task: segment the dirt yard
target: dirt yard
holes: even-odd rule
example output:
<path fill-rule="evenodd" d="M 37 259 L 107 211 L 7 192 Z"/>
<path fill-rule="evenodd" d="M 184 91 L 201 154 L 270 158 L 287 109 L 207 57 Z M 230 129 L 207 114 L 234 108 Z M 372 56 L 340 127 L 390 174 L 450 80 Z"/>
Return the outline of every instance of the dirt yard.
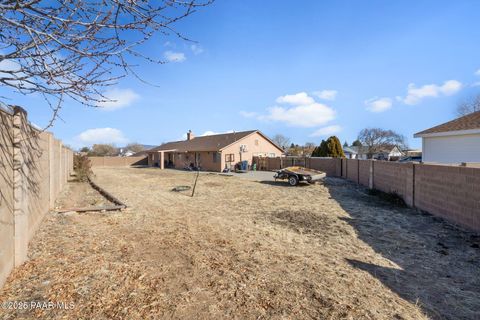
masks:
<path fill-rule="evenodd" d="M 31 243 L 28 262 L 15 270 L 0 293 L 0 301 L 61 301 L 75 303 L 70 310 L 0 310 L 0 319 L 30 318 L 101 319 L 226 319 L 480 319 L 480 253 L 478 236 L 458 230 L 436 218 L 406 208 L 396 207 L 350 183 L 339 179 L 329 179 L 323 184 L 294 187 L 272 182 L 262 183 L 212 174 L 200 174 L 195 197 L 189 197 L 187 192 L 171 192 L 172 187 L 192 184 L 195 173 L 166 170 L 131 168 L 95 168 L 96 182 L 126 203 L 131 208 L 119 213 L 49 214 Z M 61 202 L 67 202 L 73 191 L 67 189 Z"/>

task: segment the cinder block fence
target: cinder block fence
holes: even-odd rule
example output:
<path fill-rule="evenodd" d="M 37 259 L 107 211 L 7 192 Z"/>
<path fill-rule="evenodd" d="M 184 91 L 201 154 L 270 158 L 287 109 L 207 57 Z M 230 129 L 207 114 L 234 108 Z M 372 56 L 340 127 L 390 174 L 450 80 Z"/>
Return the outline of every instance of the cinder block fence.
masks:
<path fill-rule="evenodd" d="M 148 161 L 147 156 L 131 157 L 125 157 L 103 156 L 90 156 L 89 159 L 92 167 L 121 167 L 139 165 L 148 165 Z"/>
<path fill-rule="evenodd" d="M 12 269 L 26 260 L 28 243 L 36 230 L 45 214 L 54 207 L 55 200 L 67 181 L 68 177 L 73 169 L 73 151 L 63 146 L 61 141 L 55 139 L 51 133 L 39 131 L 31 126 L 28 121 L 26 112 L 19 107 L 15 107 L 11 110 L 0 109 L 0 288 Z"/>
<path fill-rule="evenodd" d="M 384 161 L 349 159 L 331 158 L 301 158 L 306 167 L 326 172 L 328 176 L 344 178 L 366 187 L 389 193 L 393 192 L 401 196 L 407 205 L 444 218 L 465 228 L 480 232 L 480 168 L 470 167 L 390 162 Z M 281 158 L 255 158 L 255 162 L 261 164 L 261 169 L 268 170 L 276 170 L 300 162 L 291 157 Z"/>

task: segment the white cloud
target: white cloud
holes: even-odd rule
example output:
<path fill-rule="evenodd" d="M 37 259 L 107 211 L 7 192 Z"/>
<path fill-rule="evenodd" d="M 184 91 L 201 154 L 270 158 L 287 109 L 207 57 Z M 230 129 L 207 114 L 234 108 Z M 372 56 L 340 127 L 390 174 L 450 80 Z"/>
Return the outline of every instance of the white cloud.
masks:
<path fill-rule="evenodd" d="M 291 108 L 287 108 L 276 106 L 268 109 L 269 113 L 264 116 L 260 116 L 259 119 L 283 122 L 290 126 L 303 127 L 311 127 L 323 125 L 327 123 L 335 118 L 335 111 L 328 106 L 318 103 L 312 103 L 312 104 L 301 106 L 296 106 Z"/>
<path fill-rule="evenodd" d="M 199 136 L 207 136 L 221 134 L 229 133 L 233 133 L 235 131 L 231 130 L 223 132 L 218 132 L 207 130 L 209 131 L 206 131 L 202 134 Z"/>
<path fill-rule="evenodd" d="M 480 76 L 480 69 L 478 69 L 475 73 L 475 75 Z"/>
<path fill-rule="evenodd" d="M 77 140 L 84 145 L 89 145 L 101 143 L 108 144 L 112 143 L 113 144 L 123 144 L 128 142 L 128 140 L 123 134 L 120 130 L 114 128 L 110 128 L 101 128 L 89 129 L 83 132 L 77 136 L 76 140 Z"/>
<path fill-rule="evenodd" d="M 204 52 L 203 48 L 201 46 L 194 44 L 193 43 L 190 47 L 191 51 L 196 55 L 198 55 Z"/>
<path fill-rule="evenodd" d="M 447 96 L 452 95 L 458 92 L 462 87 L 462 83 L 456 80 L 448 80 L 442 85 L 438 85 L 434 84 L 426 85 L 417 88 L 414 83 L 408 84 L 407 95 L 403 100 L 404 104 L 413 105 L 418 104 L 423 98 L 432 97 L 437 97 L 441 95 Z"/>
<path fill-rule="evenodd" d="M 0 62 L 0 77 L 8 78 L 14 80 L 3 80 L 10 85 L 15 86 L 22 88 L 31 88 L 34 86 L 29 83 L 22 80 L 16 80 L 24 77 L 27 75 L 22 71 L 21 73 L 22 67 L 17 61 L 7 59 Z"/>
<path fill-rule="evenodd" d="M 169 62 L 182 62 L 186 60 L 186 57 L 184 53 L 180 52 L 166 51 L 164 54 L 164 58 Z"/>
<path fill-rule="evenodd" d="M 239 114 L 246 118 L 252 118 L 257 116 L 259 114 L 256 112 L 240 111 Z"/>
<path fill-rule="evenodd" d="M 309 105 L 315 103 L 314 99 L 304 92 L 302 92 L 295 94 L 291 95 L 287 95 L 276 98 L 276 102 L 281 104 L 302 105 Z"/>
<path fill-rule="evenodd" d="M 0 63 L 0 70 L 3 71 L 18 71 L 21 69 L 20 65 L 16 62 L 15 61 L 6 59 L 7 60 L 2 60 Z"/>
<path fill-rule="evenodd" d="M 258 115 L 252 112 L 241 112 L 242 116 L 255 117 L 260 120 L 283 122 L 289 126 L 302 127 L 312 127 L 324 125 L 335 118 L 335 111 L 327 105 L 316 102 L 313 98 L 304 92 L 301 92 L 296 94 L 277 97 L 276 102 L 280 104 L 286 104 L 291 106 L 274 106 L 267 109 L 268 113 L 264 115 Z"/>
<path fill-rule="evenodd" d="M 332 135 L 341 131 L 342 130 L 341 126 L 337 125 L 332 125 L 330 126 L 324 127 L 317 130 L 310 134 L 310 137 L 319 137 Z"/>
<path fill-rule="evenodd" d="M 387 110 L 391 108 L 392 104 L 392 99 L 387 97 L 380 98 L 376 97 L 374 97 L 364 102 L 367 107 L 366 109 L 369 111 L 379 113 L 377 112 L 382 112 Z"/>
<path fill-rule="evenodd" d="M 335 100 L 338 93 L 338 91 L 334 90 L 324 90 L 322 91 L 317 91 L 313 92 L 314 95 L 321 99 L 328 100 L 332 101 Z"/>
<path fill-rule="evenodd" d="M 101 97 L 98 99 L 107 100 L 97 103 L 97 106 L 106 111 L 111 111 L 126 107 L 128 106 L 139 98 L 139 95 L 134 92 L 133 90 L 129 89 L 124 89 L 115 88 L 108 90 L 103 94 L 105 98 Z"/>

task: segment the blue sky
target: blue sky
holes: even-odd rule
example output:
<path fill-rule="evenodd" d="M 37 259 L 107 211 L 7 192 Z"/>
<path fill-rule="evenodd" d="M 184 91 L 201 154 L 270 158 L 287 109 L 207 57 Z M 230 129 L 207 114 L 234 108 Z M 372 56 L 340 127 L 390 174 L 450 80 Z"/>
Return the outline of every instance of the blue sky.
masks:
<path fill-rule="evenodd" d="M 150 86 L 131 78 L 124 79 L 106 94 L 117 101 L 101 109 L 87 108 L 67 101 L 61 115 L 64 121 L 58 121 L 51 131 L 75 148 L 97 142 L 112 142 L 119 146 L 131 141 L 155 145 L 167 141 L 180 139 L 189 128 L 198 135 L 206 133 L 259 129 L 268 135 L 283 134 L 296 143 L 316 142 L 334 133 L 343 141 L 352 142 L 364 127 L 377 127 L 396 130 L 406 136 L 411 147 L 420 147 L 421 142 L 413 137 L 414 133 L 454 118 L 456 103 L 480 91 L 480 1 L 240 1 L 218 0 L 213 5 L 200 11 L 177 25 L 177 29 L 198 42 L 194 44 L 172 37 L 157 37 L 142 49 L 151 56 L 171 60 L 169 64 L 159 65 L 143 62 L 137 70 L 145 79 L 159 86 Z M 50 112 L 39 97 L 16 97 L 14 102 L 28 109 L 30 120 L 40 126 L 46 125 Z"/>

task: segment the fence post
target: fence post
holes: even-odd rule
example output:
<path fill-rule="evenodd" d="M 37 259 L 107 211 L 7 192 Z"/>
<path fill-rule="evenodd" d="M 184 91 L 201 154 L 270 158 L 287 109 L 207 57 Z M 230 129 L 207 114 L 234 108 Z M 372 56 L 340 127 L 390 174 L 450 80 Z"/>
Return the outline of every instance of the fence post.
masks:
<path fill-rule="evenodd" d="M 25 164 L 22 151 L 22 145 L 26 148 L 22 132 L 25 128 L 27 114 L 25 110 L 19 107 L 14 107 L 13 116 L 13 187 L 14 201 L 13 205 L 14 219 L 14 262 L 15 266 L 22 264 L 27 259 L 28 236 L 28 218 L 27 214 L 28 210 L 28 196 L 27 194 L 28 186 L 26 185 L 27 181 L 23 178 L 29 174 L 28 168 Z"/>
<path fill-rule="evenodd" d="M 374 180 L 373 182 L 374 176 L 374 161 L 372 160 L 365 160 L 370 162 L 369 169 L 369 189 L 373 189 L 374 187 Z"/>
<path fill-rule="evenodd" d="M 349 160 L 345 159 L 345 179 L 349 180 L 348 179 L 348 161 Z"/>
<path fill-rule="evenodd" d="M 357 159 L 357 184 L 360 184 L 360 161 L 361 160 Z"/>
<path fill-rule="evenodd" d="M 415 208 L 415 193 L 416 175 L 416 166 L 418 166 L 414 163 L 413 162 L 412 171 L 412 207 Z"/>

